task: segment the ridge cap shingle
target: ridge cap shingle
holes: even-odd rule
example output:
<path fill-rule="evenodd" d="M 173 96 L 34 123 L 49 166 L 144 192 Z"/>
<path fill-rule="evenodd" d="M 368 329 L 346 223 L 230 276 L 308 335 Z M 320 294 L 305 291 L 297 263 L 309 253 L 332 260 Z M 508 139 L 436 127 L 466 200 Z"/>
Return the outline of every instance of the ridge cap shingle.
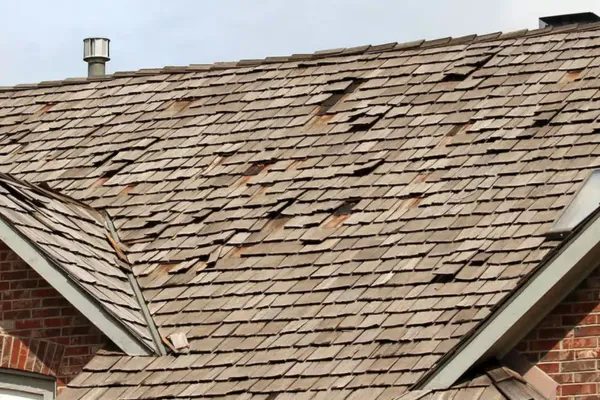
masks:
<path fill-rule="evenodd" d="M 549 34 L 578 31 L 588 31 L 600 29 L 600 23 L 590 23 L 588 24 L 574 24 L 557 27 L 549 27 L 533 29 L 524 29 L 506 32 L 496 32 L 479 35 L 474 34 L 457 37 L 446 37 L 430 39 L 421 39 L 399 43 L 395 42 L 376 45 L 367 45 L 345 48 L 318 50 L 312 53 L 296 54 L 285 56 L 268 56 L 262 59 L 243 59 L 236 61 L 193 64 L 178 66 L 167 66 L 155 68 L 143 68 L 132 71 L 118 71 L 103 76 L 87 77 L 70 77 L 60 80 L 43 81 L 36 83 L 30 83 L 0 86 L 0 92 L 14 91 L 70 85 L 83 84 L 93 81 L 105 81 L 119 78 L 155 75 L 167 73 L 171 74 L 178 73 L 186 73 L 204 71 L 217 71 L 260 66 L 268 64 L 308 60 L 313 60 L 350 55 L 384 53 L 389 51 L 410 50 L 421 48 L 433 48 L 498 40 L 515 39 L 525 37 L 543 36 Z"/>

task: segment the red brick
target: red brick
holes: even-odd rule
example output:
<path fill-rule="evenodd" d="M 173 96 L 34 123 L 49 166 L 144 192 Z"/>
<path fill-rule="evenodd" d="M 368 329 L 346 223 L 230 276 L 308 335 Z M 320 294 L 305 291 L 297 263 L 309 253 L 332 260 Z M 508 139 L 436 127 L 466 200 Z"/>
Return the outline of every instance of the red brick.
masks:
<path fill-rule="evenodd" d="M 73 321 L 72 317 L 59 317 L 57 318 L 47 318 L 43 320 L 43 325 L 46 327 L 54 328 L 68 326 Z"/>
<path fill-rule="evenodd" d="M 598 349 L 588 349 L 584 350 L 580 350 L 575 353 L 575 357 L 577 360 L 584 359 L 595 359 L 599 358 L 599 353 Z"/>
<path fill-rule="evenodd" d="M 59 298 L 61 297 L 59 293 L 53 288 L 38 288 L 32 292 L 33 297 L 54 298 Z"/>
<path fill-rule="evenodd" d="M 26 299 L 22 299 L 13 301 L 12 306 L 13 310 L 29 310 L 40 307 L 41 305 L 41 299 L 37 298 L 30 298 Z"/>
<path fill-rule="evenodd" d="M 583 360 L 579 361 L 573 361 L 565 362 L 561 364 L 561 372 L 589 371 L 592 371 L 596 369 L 596 362 L 593 360 Z"/>
<path fill-rule="evenodd" d="M 16 330 L 27 329 L 38 328 L 42 327 L 43 323 L 42 325 L 43 320 L 39 319 L 32 319 L 28 320 L 19 320 L 15 321 L 15 328 Z"/>
<path fill-rule="evenodd" d="M 32 310 L 32 318 L 39 318 L 56 317 L 61 315 L 61 309 L 59 308 L 39 308 L 41 309 L 36 309 Z"/>
<path fill-rule="evenodd" d="M 26 280 L 28 277 L 27 271 L 8 271 L 4 272 L 0 272 L 0 280 L 5 281 L 11 281 Z"/>
<path fill-rule="evenodd" d="M 575 359 L 574 352 L 571 350 L 561 350 L 559 351 L 551 351 L 546 353 L 542 355 L 540 361 L 546 362 L 557 361 L 571 361 Z"/>
<path fill-rule="evenodd" d="M 21 309 L 23 310 L 12 311 L 8 311 L 4 312 L 4 320 L 11 320 L 13 321 L 25 319 L 30 319 L 31 317 L 31 310 L 29 309 Z"/>
<path fill-rule="evenodd" d="M 542 328 L 544 329 L 539 329 L 537 332 L 537 337 L 540 339 L 561 339 L 565 337 L 569 331 L 568 329 L 564 328 Z"/>
<path fill-rule="evenodd" d="M 598 342 L 596 337 L 581 337 L 583 338 L 565 339 L 562 342 L 562 347 L 565 349 L 594 348 L 597 347 Z"/>
<path fill-rule="evenodd" d="M 596 336 L 600 336 L 600 325 L 593 325 L 591 326 L 579 326 L 575 328 L 574 332 L 574 336 L 577 337 Z"/>
<path fill-rule="evenodd" d="M 551 350 L 556 349 L 556 350 L 560 349 L 561 343 L 560 341 L 556 340 L 537 340 L 530 343 L 529 347 L 531 351 Z"/>
<path fill-rule="evenodd" d="M 594 372 L 584 372 L 576 374 L 573 374 L 574 380 L 577 383 L 600 382 L 600 374 L 599 370 Z"/>
<path fill-rule="evenodd" d="M 591 314 L 587 315 L 562 315 L 562 322 L 563 326 L 568 328 L 576 326 L 596 324 L 597 320 L 596 314 Z"/>
<path fill-rule="evenodd" d="M 572 305 L 565 302 L 566 303 L 562 303 L 555 307 L 551 313 L 553 315 L 573 314 L 572 308 Z"/>
<path fill-rule="evenodd" d="M 555 373 L 551 374 L 553 380 L 554 379 L 557 383 L 561 384 L 568 383 L 573 383 L 574 379 L 574 374 L 570 373 L 560 374 L 553 374 Z"/>
<path fill-rule="evenodd" d="M 537 365 L 539 368 L 548 374 L 556 373 L 560 372 L 560 370 L 561 364 L 557 362 L 558 363 L 541 363 Z"/>
<path fill-rule="evenodd" d="M 583 384 L 572 384 L 562 385 L 561 390 L 562 395 L 576 395 L 589 394 L 593 394 L 597 393 L 597 385 L 594 383 L 585 383 Z"/>

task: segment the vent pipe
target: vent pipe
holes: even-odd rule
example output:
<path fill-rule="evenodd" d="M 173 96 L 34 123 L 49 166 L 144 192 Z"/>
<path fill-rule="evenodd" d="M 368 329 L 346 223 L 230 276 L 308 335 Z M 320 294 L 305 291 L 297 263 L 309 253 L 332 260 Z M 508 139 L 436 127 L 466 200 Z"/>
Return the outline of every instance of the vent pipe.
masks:
<path fill-rule="evenodd" d="M 88 64 L 88 77 L 104 76 L 106 72 L 106 62 L 110 60 L 110 55 L 109 50 L 110 40 L 106 38 L 95 37 L 91 38 L 87 38 L 83 40 L 84 44 L 84 54 L 83 58 Z"/>

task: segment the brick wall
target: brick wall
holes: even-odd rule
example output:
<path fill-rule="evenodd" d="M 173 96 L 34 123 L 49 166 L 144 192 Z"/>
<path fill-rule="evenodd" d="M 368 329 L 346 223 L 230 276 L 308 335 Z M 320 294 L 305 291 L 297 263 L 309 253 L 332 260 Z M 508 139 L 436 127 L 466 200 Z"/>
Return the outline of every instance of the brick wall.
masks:
<path fill-rule="evenodd" d="M 600 269 L 598 269 L 546 317 L 516 348 L 560 384 L 557 389 L 557 399 L 564 400 L 588 400 L 600 398 Z"/>
<path fill-rule="evenodd" d="M 80 372 L 82 368 L 107 341 L 103 334 L 72 306 L 31 268 L 1 242 L 0 244 L 0 367 L 30 371 L 56 377 L 58 387 L 63 386 Z"/>

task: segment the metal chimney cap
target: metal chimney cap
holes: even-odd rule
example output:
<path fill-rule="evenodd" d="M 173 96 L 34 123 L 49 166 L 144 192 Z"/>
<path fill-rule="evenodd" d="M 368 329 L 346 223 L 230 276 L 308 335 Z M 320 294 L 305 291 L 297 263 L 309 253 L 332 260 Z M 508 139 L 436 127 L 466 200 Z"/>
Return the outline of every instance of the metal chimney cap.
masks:
<path fill-rule="evenodd" d="M 109 61 L 110 59 L 110 41 L 108 38 L 98 37 L 92 37 L 83 39 L 84 45 L 84 53 L 83 57 L 84 61 L 98 61 L 96 60 Z"/>

